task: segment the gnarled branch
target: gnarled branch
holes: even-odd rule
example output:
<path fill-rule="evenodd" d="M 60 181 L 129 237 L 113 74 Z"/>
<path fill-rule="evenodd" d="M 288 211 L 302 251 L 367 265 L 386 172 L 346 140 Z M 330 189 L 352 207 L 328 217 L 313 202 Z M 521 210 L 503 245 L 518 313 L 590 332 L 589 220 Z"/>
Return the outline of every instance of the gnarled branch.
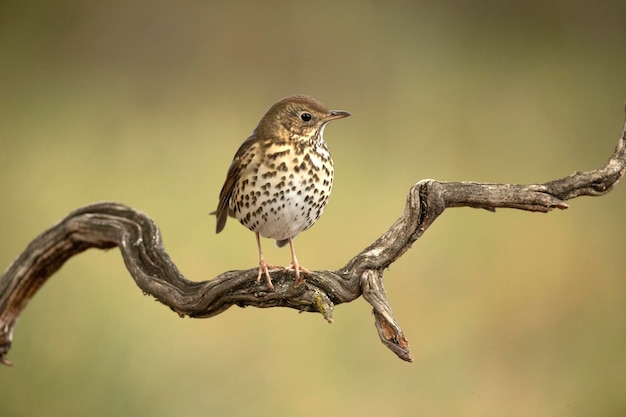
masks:
<path fill-rule="evenodd" d="M 567 177 L 541 184 L 524 185 L 424 180 L 417 183 L 409 191 L 404 212 L 382 236 L 336 271 L 313 271 L 304 284 L 294 288 L 294 277 L 289 271 L 281 270 L 272 273 L 275 291 L 269 291 L 266 283 L 256 283 L 257 269 L 225 272 L 211 280 L 198 282 L 188 280 L 179 271 L 163 248 L 160 231 L 156 223 L 146 215 L 132 208 L 113 202 L 99 202 L 77 209 L 34 239 L 0 278 L 0 362 L 10 364 L 6 357 L 9 350 L 16 321 L 28 302 L 52 274 L 69 258 L 89 248 L 109 249 L 118 246 L 127 268 L 141 290 L 151 295 L 180 315 L 198 318 L 215 316 L 232 306 L 288 307 L 303 311 L 320 313 L 331 323 L 334 305 L 352 301 L 362 295 L 373 308 L 376 327 L 382 342 L 404 361 L 412 361 L 408 342 L 394 316 L 386 297 L 382 279 L 384 270 L 407 251 L 445 209 L 451 207 L 475 207 L 493 211 L 497 208 L 510 208 L 539 212 L 568 208 L 565 201 L 580 196 L 598 196 L 607 193 L 618 184 L 626 169 L 626 124 L 614 153 L 603 168 L 587 172 L 577 172 Z"/>

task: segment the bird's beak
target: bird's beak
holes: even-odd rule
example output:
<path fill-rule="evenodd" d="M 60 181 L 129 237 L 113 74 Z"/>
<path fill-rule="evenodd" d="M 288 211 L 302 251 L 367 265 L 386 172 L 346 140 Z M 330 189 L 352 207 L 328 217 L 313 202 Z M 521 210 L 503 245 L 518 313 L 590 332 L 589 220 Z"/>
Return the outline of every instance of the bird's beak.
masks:
<path fill-rule="evenodd" d="M 350 116 L 351 114 L 350 112 L 337 110 L 332 110 L 327 118 L 328 121 L 333 120 L 344 118 Z"/>

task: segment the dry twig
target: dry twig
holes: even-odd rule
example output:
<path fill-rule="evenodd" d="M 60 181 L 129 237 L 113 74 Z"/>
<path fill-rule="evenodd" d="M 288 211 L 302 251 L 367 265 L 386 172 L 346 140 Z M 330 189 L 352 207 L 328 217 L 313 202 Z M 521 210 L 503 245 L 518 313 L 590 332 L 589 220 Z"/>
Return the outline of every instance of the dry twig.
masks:
<path fill-rule="evenodd" d="M 10 364 L 6 357 L 11 345 L 14 328 L 20 313 L 46 280 L 71 257 L 89 248 L 107 249 L 119 247 L 127 268 L 141 290 L 151 295 L 180 315 L 201 318 L 217 315 L 232 306 L 288 307 L 303 311 L 320 313 L 331 323 L 334 305 L 353 301 L 361 295 L 373 306 L 376 327 L 382 342 L 404 361 L 412 361 L 408 342 L 394 316 L 386 297 L 382 279 L 384 270 L 407 251 L 445 209 L 452 207 L 475 207 L 493 211 L 497 208 L 511 208 L 537 212 L 569 208 L 565 201 L 580 196 L 600 196 L 610 191 L 618 184 L 626 169 L 626 124 L 614 153 L 603 168 L 587 172 L 576 172 L 567 177 L 541 184 L 524 185 L 424 180 L 417 183 L 409 191 L 404 212 L 386 233 L 337 271 L 314 271 L 304 285 L 293 288 L 294 277 L 287 271 L 272 272 L 275 291 L 269 291 L 265 283 L 256 284 L 257 269 L 226 272 L 208 281 L 195 282 L 187 279 L 180 273 L 163 248 L 159 229 L 156 223 L 143 213 L 115 202 L 101 202 L 79 208 L 35 238 L 0 278 L 0 363 Z"/>

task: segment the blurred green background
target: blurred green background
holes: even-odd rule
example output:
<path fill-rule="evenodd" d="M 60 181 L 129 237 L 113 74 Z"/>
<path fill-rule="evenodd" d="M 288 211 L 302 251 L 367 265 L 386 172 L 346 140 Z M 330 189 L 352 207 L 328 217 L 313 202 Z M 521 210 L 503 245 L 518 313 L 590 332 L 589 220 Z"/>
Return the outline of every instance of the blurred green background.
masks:
<path fill-rule="evenodd" d="M 33 237 L 78 206 L 101 200 L 116 200 L 146 212 L 161 225 L 165 247 L 184 274 L 192 280 L 207 280 L 226 270 L 255 267 L 257 259 L 254 235 L 233 221 L 220 236 L 214 234 L 213 210 L 231 157 L 271 103 L 289 94 L 310 94 L 332 108 L 352 111 L 353 117 L 332 124 L 325 135 L 335 160 L 336 178 L 332 199 L 321 221 L 295 241 L 302 264 L 311 269 L 336 269 L 385 231 L 401 213 L 409 186 L 421 179 L 533 183 L 601 167 L 612 153 L 622 127 L 626 97 L 626 5 L 625 1 L 587 2 L 557 1 L 342 2 L 65 1 L 0 3 L 0 271 L 7 267 Z M 210 320 L 182 319 L 136 288 L 117 251 L 90 251 L 70 260 L 41 290 L 22 314 L 9 357 L 16 366 L 0 369 L 0 416 L 135 415 L 166 416 L 332 415 L 457 416 L 566 416 L 623 415 L 626 411 L 626 259 L 625 224 L 626 190 L 623 185 L 604 197 L 574 199 L 569 210 L 545 215 L 503 210 L 496 214 L 466 208 L 449 210 L 386 274 L 386 286 L 393 309 L 410 341 L 415 364 L 404 364 L 378 342 L 369 306 L 361 299 L 335 309 L 335 324 L 328 326 L 320 316 L 283 309 L 232 309 Z M 263 242 L 269 262 L 287 264 L 290 253 Z"/>

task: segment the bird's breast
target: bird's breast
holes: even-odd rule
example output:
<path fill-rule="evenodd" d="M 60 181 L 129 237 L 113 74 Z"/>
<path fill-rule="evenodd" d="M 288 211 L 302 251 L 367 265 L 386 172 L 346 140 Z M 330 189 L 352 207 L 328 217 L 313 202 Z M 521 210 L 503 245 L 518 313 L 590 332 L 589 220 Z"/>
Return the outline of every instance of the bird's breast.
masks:
<path fill-rule="evenodd" d="M 230 203 L 235 217 L 247 228 L 265 237 L 280 240 L 294 237 L 314 224 L 321 215 L 327 203 L 331 192 L 334 172 L 332 160 L 326 146 L 301 150 L 289 143 L 269 146 L 261 157 L 244 155 L 242 159 L 248 162 L 237 181 Z"/>

